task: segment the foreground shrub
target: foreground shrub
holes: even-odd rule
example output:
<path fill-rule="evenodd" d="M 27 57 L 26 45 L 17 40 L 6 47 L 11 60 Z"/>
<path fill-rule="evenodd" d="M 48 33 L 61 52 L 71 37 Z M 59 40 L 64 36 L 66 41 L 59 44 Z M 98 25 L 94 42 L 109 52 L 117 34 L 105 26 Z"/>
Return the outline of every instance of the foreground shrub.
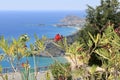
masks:
<path fill-rule="evenodd" d="M 50 69 L 51 69 L 52 74 L 55 79 L 56 80 L 72 80 L 72 78 L 70 74 L 71 74 L 71 70 L 70 65 L 69 63 L 64 63 L 66 64 L 62 63 L 58 64 L 58 62 L 56 62 L 52 65 L 51 65 Z M 61 66 L 60 67 L 60 65 L 61 65 Z"/>

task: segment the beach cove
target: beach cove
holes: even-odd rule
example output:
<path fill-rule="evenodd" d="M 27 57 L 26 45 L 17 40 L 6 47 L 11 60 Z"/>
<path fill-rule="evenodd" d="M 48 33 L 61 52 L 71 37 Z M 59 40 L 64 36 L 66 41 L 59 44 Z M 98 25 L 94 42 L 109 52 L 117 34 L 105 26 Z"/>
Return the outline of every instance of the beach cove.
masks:
<path fill-rule="evenodd" d="M 39 38 L 41 38 L 43 34 L 44 35 L 48 38 L 47 47 L 46 45 L 47 52 L 51 53 L 48 55 L 47 56 L 45 51 L 45 53 L 38 53 L 41 55 L 37 55 L 36 58 L 37 70 L 37 77 L 36 75 L 37 80 L 42 79 L 46 80 L 46 76 L 49 72 L 51 78 L 51 80 L 53 80 L 53 78 L 51 72 L 52 71 L 49 71 L 49 66 L 50 66 L 57 61 L 61 63 L 71 63 L 71 66 L 73 70 L 75 66 L 69 57 L 65 56 L 65 51 L 61 49 L 52 42 L 54 42 L 54 38 L 56 34 L 58 34 L 62 35 L 62 36 L 67 38 L 68 43 L 71 44 L 78 38 L 79 31 L 82 27 L 81 25 L 77 26 L 69 24 L 65 24 L 68 26 L 64 26 L 62 23 L 61 26 L 56 26 L 52 25 L 55 24 L 59 23 L 60 20 L 64 18 L 65 22 L 67 22 L 67 18 L 69 22 L 69 17 L 71 18 L 73 16 L 66 17 L 68 18 L 64 17 L 72 13 L 68 12 L 63 12 L 62 18 L 59 13 L 58 17 L 60 18 L 56 18 L 56 16 L 48 17 L 48 16 L 45 18 L 51 19 L 50 22 L 46 19 L 45 21 L 48 21 L 48 23 L 44 23 L 38 22 L 37 23 L 33 21 L 35 23 L 30 23 L 25 20 L 23 23 L 23 21 L 19 21 L 20 17 L 19 17 L 20 16 L 23 16 L 23 14 L 21 15 L 19 12 L 19 16 L 18 15 L 18 14 L 15 15 L 17 16 L 13 18 L 9 17 L 9 19 L 11 19 L 18 20 L 18 24 L 11 24 L 15 22 L 9 23 L 7 23 L 12 26 L 9 30 L 9 28 L 8 25 L 5 25 L 5 27 L 1 27 L 2 30 L 1 31 L 0 35 L 4 35 L 6 39 L 7 39 L 11 42 L 12 37 L 17 39 L 21 34 L 26 34 L 30 37 L 30 41 L 27 44 L 28 47 L 31 44 L 29 43 L 34 43 L 35 39 L 34 38 L 34 34 L 38 35 Z M 0 63 L 3 68 L 3 73 L 7 73 L 9 80 L 15 80 L 19 78 L 21 80 L 21 73 L 17 72 L 13 73 L 13 71 L 8 61 L 7 63 L 7 58 Z M 18 69 L 22 70 L 22 64 L 26 61 L 28 61 L 30 66 L 30 70 L 34 70 L 35 65 L 34 64 L 34 59 L 31 55 L 31 57 L 23 57 L 20 61 L 21 66 L 19 66 L 20 68 Z M 5 24 L 4 20 L 3 22 L 0 23 L 1 25 Z M 74 15 L 78 14 L 80 12 L 75 12 Z M 28 17 L 27 15 L 26 19 L 29 18 L 30 18 L 30 16 Z M 84 22 L 84 21 L 80 23 L 81 24 L 85 23 Z M 33 75 L 33 72 L 29 74 L 32 75 Z M 5 32 L 6 28 L 8 28 L 7 31 L 6 30 Z M 33 80 L 31 76 L 28 78 L 31 78 Z M 16 13 L 11 13 L 11 14 L 15 14 Z M 36 20 L 34 21 L 38 21 L 40 20 Z M 1 50 L 1 54 L 3 53 Z M 17 62 L 16 60 L 13 61 Z M 18 27 L 15 26 L 18 25 Z M 50 57 L 53 56 L 53 58 Z M 81 15 L 76 15 L 79 16 Z M 18 65 L 13 65 L 16 66 Z M 54 14 L 56 14 L 55 12 Z M 73 15 L 73 13 L 71 14 Z M 33 19 L 35 19 L 34 17 Z M 1 19 L 0 21 L 2 21 Z M 50 38 L 50 42 L 49 40 Z"/>
<path fill-rule="evenodd" d="M 56 12 L 53 14 L 57 14 L 59 16 L 49 16 L 45 17 L 48 19 L 44 20 L 44 18 L 46 15 L 42 19 L 38 20 L 38 18 L 41 16 L 34 16 L 29 20 L 27 19 L 31 17 L 29 16 L 34 14 L 28 14 L 30 15 L 26 16 L 28 13 L 29 12 L 25 12 L 25 14 L 18 12 L 1 12 L 0 15 L 2 18 L 0 20 L 0 25 L 3 25 L 1 26 L 0 27 L 1 28 L 0 33 L 1 37 L 2 35 L 11 42 L 12 37 L 17 39 L 21 34 L 26 34 L 30 37 L 30 41 L 27 44 L 28 47 L 29 45 L 29 44 L 34 42 L 34 34 L 37 34 L 41 39 L 42 35 L 48 36 L 46 37 L 49 38 L 54 38 L 55 35 L 59 33 L 61 35 L 62 35 L 67 38 L 70 42 L 70 43 L 74 41 L 74 38 L 77 33 L 80 29 L 80 27 L 66 26 L 61 27 L 52 25 L 55 24 L 59 23 L 59 21 L 67 15 L 72 14 L 69 12 L 63 12 L 63 14 L 62 15 Z M 42 75 L 44 80 L 44 77 L 45 79 L 46 73 L 45 71 L 49 69 L 44 67 L 47 67 L 54 63 L 55 60 L 59 61 L 59 62 L 63 63 L 70 62 L 70 59 L 67 58 L 62 55 L 62 57 L 58 57 L 61 56 L 61 52 L 58 51 L 58 52 L 56 51 L 57 52 L 56 55 L 53 54 L 52 56 L 58 56 L 53 58 L 56 59 L 54 60 L 47 56 L 48 57 L 39 56 L 35 56 L 37 57 L 36 60 L 38 65 L 36 65 L 42 68 L 37 72 L 39 72 L 38 77 L 38 79 L 42 79 Z M 13 80 L 13 77 L 16 80 L 19 76 L 19 80 L 21 76 L 20 73 L 11 73 L 13 72 L 10 67 L 11 66 L 7 60 L 8 59 L 6 59 L 1 62 L 0 63 L 3 68 L 3 73 L 9 73 L 8 75 L 9 79 Z M 28 60 L 31 68 L 35 67 L 34 66 L 33 57 L 29 57 Z M 26 59 L 25 57 L 21 59 L 20 64 L 22 64 L 25 60 L 26 62 Z M 77 14 L 80 12 L 76 12 L 73 14 Z M 46 25 L 39 25 L 43 23 Z M 2 50 L 1 52 L 0 54 L 3 54 Z M 38 15 L 38 13 L 33 13 L 36 14 Z M 24 19 L 21 18 L 24 16 Z M 39 21 L 44 21 L 42 22 L 38 22 Z M 54 12 L 50 12 L 51 14 Z M 54 50 L 53 48 L 53 52 L 55 52 Z M 19 66 L 22 67 L 22 66 L 23 65 Z M 11 21 L 9 20 L 12 19 Z M 50 19 L 52 20 L 47 20 Z M 47 23 L 45 22 L 48 21 Z M 41 72 L 44 71 L 43 73 Z M 6 19 L 5 17 L 6 15 Z M 37 22 L 35 22 L 36 20 Z M 59 54 L 57 53 L 59 52 Z M 14 61 L 16 61 L 15 59 Z M 43 12 L 42 13 L 43 15 Z M 30 21 L 31 20 L 33 21 Z M 14 76 L 15 75 L 17 76 Z"/>
<path fill-rule="evenodd" d="M 0 27 L 1 28 L 0 31 L 0 35 L 4 35 L 6 39 L 18 38 L 19 35 L 23 34 L 27 34 L 31 38 L 27 45 L 29 45 L 29 44 L 34 42 L 34 34 L 37 34 L 41 39 L 42 35 L 44 35 L 48 38 L 54 38 L 54 36 L 58 33 L 64 36 L 69 36 L 67 35 L 72 36 L 70 35 L 74 33 L 79 30 L 73 27 L 58 27 L 52 26 L 52 24 L 56 24 L 59 23 L 60 20 L 66 16 L 71 14 L 73 15 L 77 15 L 82 17 L 85 15 L 81 14 L 78 14 L 81 12 L 74 12 L 70 11 L 62 12 L 18 12 L 20 11 L 16 12 L 6 12 L 4 11 L 0 13 L 0 18 L 1 16 L 0 23 L 1 26 Z M 49 62 L 49 58 L 48 61 L 48 62 L 44 62 L 40 64 L 43 64 L 39 66 L 46 66 L 51 63 L 51 60 L 50 63 Z M 3 67 L 6 67 L 10 66 L 7 62 L 6 64 L 4 60 L 2 63 L 1 63 Z M 39 24 L 43 24 L 42 23 L 46 24 L 48 26 L 39 26 Z M 65 60 L 63 59 L 64 60 L 60 62 L 62 62 Z M 44 59 L 43 61 L 45 61 Z"/>

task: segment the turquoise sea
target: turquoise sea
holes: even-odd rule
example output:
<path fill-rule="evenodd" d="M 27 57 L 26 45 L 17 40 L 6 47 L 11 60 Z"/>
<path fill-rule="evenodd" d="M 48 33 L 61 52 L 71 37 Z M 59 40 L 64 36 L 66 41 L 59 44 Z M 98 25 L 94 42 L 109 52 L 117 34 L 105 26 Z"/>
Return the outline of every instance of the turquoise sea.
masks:
<path fill-rule="evenodd" d="M 27 45 L 29 45 L 29 43 L 33 43 L 34 41 L 34 34 L 36 34 L 40 37 L 38 38 L 41 38 L 43 34 L 44 35 L 48 38 L 54 38 L 55 35 L 59 33 L 60 34 L 64 36 L 67 36 L 75 32 L 76 32 L 77 29 L 68 27 L 56 27 L 52 25 L 59 23 L 61 19 L 62 19 L 68 15 L 75 15 L 81 17 L 85 17 L 85 12 L 83 11 L 0 11 L 0 35 L 4 35 L 6 39 L 12 40 L 10 39 L 15 38 L 19 38 L 17 37 L 21 35 L 22 34 L 27 34 L 30 38 L 30 40 Z M 43 57 L 39 57 L 39 61 L 40 60 L 38 64 L 40 65 L 38 66 L 47 66 L 51 64 L 52 62 L 53 64 L 53 60 L 50 58 Z M 4 67 L 8 67 L 11 65 L 5 60 L 1 62 L 0 61 L 0 65 L 2 65 Z M 57 57 L 55 58 L 62 62 L 66 62 L 66 60 L 62 57 Z M 29 59 L 31 66 L 33 66 L 33 61 L 31 56 Z M 21 63 L 24 62 L 25 58 L 24 57 L 21 61 Z M 0 51 L 0 55 L 2 52 L 3 51 Z M 42 24 L 43 26 L 40 25 Z"/>

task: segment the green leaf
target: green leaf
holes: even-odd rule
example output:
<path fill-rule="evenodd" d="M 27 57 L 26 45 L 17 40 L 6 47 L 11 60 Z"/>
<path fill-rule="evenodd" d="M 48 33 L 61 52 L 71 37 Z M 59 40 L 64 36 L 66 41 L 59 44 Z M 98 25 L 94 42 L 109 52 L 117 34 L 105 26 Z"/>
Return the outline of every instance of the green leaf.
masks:
<path fill-rule="evenodd" d="M 92 42 L 89 38 L 87 45 L 90 47 L 94 44 Z"/>
<path fill-rule="evenodd" d="M 99 40 L 100 36 L 100 34 L 97 34 L 96 41 L 95 39 L 95 44 L 97 44 Z"/>
<path fill-rule="evenodd" d="M 90 73 L 93 75 L 95 73 L 97 66 L 96 65 L 92 65 L 94 66 L 90 67 Z"/>
<path fill-rule="evenodd" d="M 90 32 L 88 32 L 89 35 L 93 42 L 95 43 L 95 39 L 94 38 Z"/>
<path fill-rule="evenodd" d="M 101 49 L 97 50 L 95 50 L 96 54 L 97 54 L 105 59 L 109 60 L 108 56 L 109 58 L 108 54 L 107 56 L 108 52 L 106 52 Z"/>

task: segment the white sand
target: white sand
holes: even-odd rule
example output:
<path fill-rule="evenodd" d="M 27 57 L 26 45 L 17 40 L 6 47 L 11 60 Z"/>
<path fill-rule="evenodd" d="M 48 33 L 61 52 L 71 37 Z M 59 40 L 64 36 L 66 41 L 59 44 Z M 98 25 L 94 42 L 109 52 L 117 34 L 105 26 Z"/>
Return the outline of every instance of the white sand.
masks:
<path fill-rule="evenodd" d="M 71 60 L 69 56 L 64 56 L 64 59 L 65 57 L 70 64 L 71 62 L 71 69 L 73 70 L 75 67 L 75 65 L 72 60 Z"/>

